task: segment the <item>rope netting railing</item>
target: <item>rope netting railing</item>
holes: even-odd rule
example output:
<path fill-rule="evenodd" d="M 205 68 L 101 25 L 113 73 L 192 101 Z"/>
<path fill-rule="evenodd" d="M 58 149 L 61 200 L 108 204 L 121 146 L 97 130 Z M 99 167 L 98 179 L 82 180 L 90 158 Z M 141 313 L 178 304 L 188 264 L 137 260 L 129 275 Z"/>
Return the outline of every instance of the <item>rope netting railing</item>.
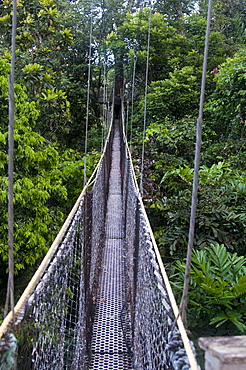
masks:
<path fill-rule="evenodd" d="M 84 225 L 84 221 L 85 197 L 83 197 L 63 240 L 54 256 L 48 265 L 41 280 L 40 280 L 32 294 L 15 313 L 15 335 L 18 341 L 18 355 L 16 361 L 16 367 L 14 367 L 12 355 L 14 344 L 13 335 L 6 332 L 2 336 L 0 344 L 0 352 L 1 356 L 0 365 L 1 369 L 69 369 L 77 363 L 80 352 L 75 351 L 78 344 L 78 338 L 82 338 L 85 334 L 85 292 L 84 277 L 86 273 L 86 264 L 80 262 L 84 260 L 85 250 L 85 243 L 83 235 Z"/>
<path fill-rule="evenodd" d="M 98 267 L 102 253 L 104 238 L 104 230 L 105 208 L 107 196 L 107 185 L 110 168 L 110 154 L 112 142 L 112 133 L 108 137 L 102 157 L 94 173 L 83 190 L 60 232 L 40 266 L 15 307 L 15 330 L 12 334 L 12 312 L 7 316 L 0 327 L 0 369 L 86 369 L 88 362 L 88 351 L 90 340 L 89 332 L 90 332 L 93 314 L 93 301 L 92 297 L 96 296 L 98 281 Z M 16 348 L 18 348 L 18 354 L 14 355 Z"/>
<path fill-rule="evenodd" d="M 174 315 L 170 301 L 155 253 L 148 224 L 131 175 L 130 175 L 127 182 L 126 199 L 126 238 L 127 254 L 126 256 L 128 276 L 128 298 L 130 306 L 132 328 L 134 363 L 134 369 L 167 369 L 190 369 L 190 363 L 179 331 L 174 324 L 175 320 Z"/>
<path fill-rule="evenodd" d="M 105 247 L 105 224 L 108 196 L 108 186 L 112 160 L 111 156 L 115 129 L 111 129 L 95 176 L 91 178 L 76 204 L 59 242 L 54 242 L 56 246 L 50 251 L 40 272 L 32 280 L 15 308 L 15 331 L 11 322 L 11 311 L 0 328 L 0 369 L 87 369 L 91 368 L 92 350 L 92 336 L 100 278 L 103 268 L 103 254 Z M 197 369 L 192 343 L 187 338 L 159 255 L 154 240 L 138 189 L 129 152 L 123 131 L 121 130 L 119 171 L 122 184 L 122 212 L 123 230 L 120 243 L 123 244 L 124 255 L 120 257 L 124 261 L 125 283 L 124 300 L 121 312 L 121 320 L 128 332 L 127 343 L 131 364 L 124 368 L 141 370 L 146 369 Z"/>
<path fill-rule="evenodd" d="M 123 133 L 122 141 L 123 145 L 122 156 L 124 164 L 123 200 L 125 219 L 126 251 L 126 259 L 127 287 L 129 310 L 131 316 L 133 364 L 134 369 L 164 370 L 175 369 L 199 369 L 194 355 L 195 353 L 194 345 L 188 338 L 181 319 L 179 316 L 179 311 L 168 280 L 144 207 L 136 179 L 130 153 Z"/>

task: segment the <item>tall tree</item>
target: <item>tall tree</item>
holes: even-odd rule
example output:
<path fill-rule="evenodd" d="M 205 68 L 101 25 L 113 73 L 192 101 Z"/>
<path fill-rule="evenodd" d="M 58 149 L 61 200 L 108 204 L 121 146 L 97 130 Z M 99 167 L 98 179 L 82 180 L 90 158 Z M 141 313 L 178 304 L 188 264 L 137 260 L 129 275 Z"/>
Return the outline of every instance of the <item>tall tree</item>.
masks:
<path fill-rule="evenodd" d="M 228 45 L 232 45 L 234 43 L 245 43 L 246 39 L 245 38 L 246 14 L 245 8 L 245 4 L 243 0 L 232 0 L 228 1 L 220 0 L 215 0 L 213 3 L 213 12 L 212 25 L 213 29 L 217 30 L 225 35 Z M 199 1 L 201 14 L 205 15 L 207 8 L 207 2 L 203 1 Z"/>
<path fill-rule="evenodd" d="M 184 16 L 189 15 L 194 11 L 196 2 L 198 1 L 190 0 L 181 1 L 177 0 L 157 0 L 154 5 L 154 9 L 165 16 L 170 24 L 174 24 L 178 23 L 179 19 L 183 17 Z"/>
<path fill-rule="evenodd" d="M 25 87 L 15 84 L 15 134 L 14 197 L 15 219 L 15 267 L 16 271 L 36 262 L 43 255 L 57 230 L 63 218 L 62 209 L 62 204 L 68 193 L 62 183 L 62 173 L 57 170 L 59 156 L 55 146 L 47 143 L 43 137 L 33 130 L 40 113 L 37 107 L 37 103 L 28 101 Z M 7 261 L 8 255 L 7 231 L 7 200 L 8 196 L 7 185 L 8 181 L 7 176 L 7 155 L 6 151 L 8 134 L 7 120 L 8 90 L 8 80 L 9 64 L 6 60 L 0 59 L 0 86 L 2 93 L 2 98 L 0 104 L 0 167 L 1 185 L 0 189 L 1 209 L 0 215 L 1 221 L 0 236 L 0 261 Z"/>

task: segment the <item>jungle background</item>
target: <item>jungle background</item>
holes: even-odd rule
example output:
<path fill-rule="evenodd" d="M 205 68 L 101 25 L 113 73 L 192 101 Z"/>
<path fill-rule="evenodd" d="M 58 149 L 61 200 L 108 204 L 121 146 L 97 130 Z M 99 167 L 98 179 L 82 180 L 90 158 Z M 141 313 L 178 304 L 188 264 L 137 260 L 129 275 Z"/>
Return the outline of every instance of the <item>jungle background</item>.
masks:
<path fill-rule="evenodd" d="M 152 4 L 143 1 L 93 0 L 18 0 L 15 87 L 14 225 L 15 257 L 15 293 L 18 298 L 52 242 L 83 187 L 86 108 L 90 43 L 90 30 L 92 21 L 91 67 L 88 144 L 87 157 L 87 177 L 92 172 L 99 158 L 107 129 L 101 115 L 106 103 L 112 100 L 112 91 L 116 76 L 124 79 L 124 91 L 126 131 L 130 142 L 137 176 L 140 172 L 143 126 L 148 30 L 150 20 L 150 40 L 143 187 L 144 203 L 178 302 L 180 298 L 188 238 L 195 144 L 208 1 L 157 0 Z M 193 260 L 192 261 L 188 316 L 188 327 L 195 339 L 198 335 L 226 335 L 246 333 L 246 254 L 245 250 L 246 228 L 246 169 L 245 165 L 246 153 L 245 143 L 246 127 L 246 6 L 243 0 L 214 0 L 210 38 L 203 126 L 203 137 Z M 11 21 L 12 1 L 0 0 L 0 9 L 0 259 L 0 301 L 3 308 L 6 293 L 8 249 L 7 235 L 8 131 L 8 79 L 11 55 Z"/>

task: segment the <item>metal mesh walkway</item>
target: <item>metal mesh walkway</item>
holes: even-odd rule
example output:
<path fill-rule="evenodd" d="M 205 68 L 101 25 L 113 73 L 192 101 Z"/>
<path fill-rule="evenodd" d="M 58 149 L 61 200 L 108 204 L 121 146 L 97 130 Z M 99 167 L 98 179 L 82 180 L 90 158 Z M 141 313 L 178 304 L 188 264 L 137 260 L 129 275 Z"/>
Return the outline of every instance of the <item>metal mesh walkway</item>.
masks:
<path fill-rule="evenodd" d="M 119 130 L 116 124 L 112 153 L 112 162 L 109 181 L 109 191 L 108 195 L 105 236 L 106 236 L 101 269 L 98 294 L 96 298 L 96 307 L 93 328 L 91 348 L 92 354 L 90 369 L 111 369 L 119 370 L 132 369 L 130 352 L 127 343 L 130 343 L 129 333 L 126 329 L 127 325 L 124 315 L 124 308 L 126 300 L 125 281 L 124 229 L 122 197 L 122 183 L 120 171 L 120 143 Z"/>

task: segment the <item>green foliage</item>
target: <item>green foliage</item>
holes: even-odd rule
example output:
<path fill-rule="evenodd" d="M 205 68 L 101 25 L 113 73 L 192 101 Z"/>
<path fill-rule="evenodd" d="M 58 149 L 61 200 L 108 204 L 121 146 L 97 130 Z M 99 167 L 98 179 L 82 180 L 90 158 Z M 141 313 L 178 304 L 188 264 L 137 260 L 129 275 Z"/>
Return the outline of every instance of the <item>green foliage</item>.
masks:
<path fill-rule="evenodd" d="M 149 68 L 150 71 L 149 80 L 152 81 L 165 78 L 168 76 L 168 72 L 172 71 L 173 60 L 176 58 L 181 61 L 186 51 L 186 39 L 178 33 L 176 29 L 168 24 L 160 13 L 154 13 L 151 17 L 150 47 Z M 127 14 L 125 20 L 122 25 L 118 27 L 117 32 L 111 32 L 107 38 L 107 44 L 110 49 L 118 52 L 120 51 L 126 60 L 130 59 L 130 64 L 132 61 L 130 50 L 136 50 L 137 62 L 137 74 L 143 82 L 147 52 L 147 47 L 149 20 L 149 8 L 145 8 L 133 14 Z"/>
<path fill-rule="evenodd" d="M 146 152 L 151 166 L 148 167 L 146 162 L 145 170 L 152 173 L 148 176 L 150 180 L 154 180 L 160 184 L 163 176 L 163 169 L 166 168 L 167 164 L 172 167 L 182 165 L 182 163 L 188 164 L 193 160 L 194 152 L 194 144 L 196 132 L 196 122 L 191 118 L 184 119 L 175 121 L 168 118 L 158 119 L 156 114 L 154 118 L 155 122 L 149 124 L 148 128 L 146 130 L 145 143 Z M 144 180 L 146 185 L 148 188 L 148 177 Z"/>
<path fill-rule="evenodd" d="M 246 49 L 243 48 L 240 52 L 236 53 L 232 58 L 228 58 L 226 62 L 221 65 L 219 72 L 216 76 L 216 82 L 217 82 L 215 91 L 207 107 L 207 111 L 214 128 L 220 140 L 224 140 L 225 137 L 229 137 L 235 140 L 243 139 L 245 135 L 245 129 L 246 113 L 245 106 L 246 84 L 246 76 L 245 72 L 246 60 Z"/>
<path fill-rule="evenodd" d="M 204 49 L 206 26 L 206 17 L 205 17 L 198 13 L 194 13 L 180 20 L 179 25 L 180 29 L 186 36 L 188 41 L 189 53 L 186 58 L 186 62 L 189 63 L 192 61 L 192 65 L 197 68 L 201 76 L 202 57 Z M 207 67 L 209 72 L 219 65 L 224 62 L 226 57 L 233 54 L 235 51 L 235 47 L 231 45 L 229 46 L 227 42 L 226 37 L 223 33 L 216 29 L 212 28 L 210 33 L 209 48 L 208 63 Z M 194 51 L 198 52 L 195 59 L 194 57 Z"/>
<path fill-rule="evenodd" d="M 41 114 L 37 117 L 35 130 L 54 143 L 60 135 L 60 137 L 69 123 L 70 113 L 69 108 L 70 104 L 63 89 L 65 82 L 67 79 L 59 67 L 64 56 L 62 55 L 73 42 L 71 32 L 66 26 L 66 20 L 68 16 L 68 8 L 63 6 L 63 0 L 23 0 L 18 3 L 18 15 L 16 45 L 17 43 L 16 58 L 15 77 L 16 81 L 26 86 L 27 90 L 28 99 L 39 104 L 38 108 Z M 7 37 L 8 30 L 11 26 L 11 17 L 2 29 L 3 30 L 0 47 L 6 57 L 10 49 L 9 43 L 11 38 Z M 5 1 L 3 9 L 5 14 L 11 14 L 13 4 L 9 1 Z"/>
<path fill-rule="evenodd" d="M 45 254 L 64 219 L 64 213 L 67 214 L 83 187 L 83 160 L 80 153 L 70 149 L 59 153 L 56 146 L 48 143 L 43 137 L 33 130 L 40 114 L 38 102 L 30 102 L 26 93 L 26 88 L 16 83 L 15 88 L 16 93 L 15 97 L 16 109 L 14 138 L 15 142 L 14 169 L 14 212 L 15 272 L 33 264 Z M 0 59 L 0 88 L 2 92 L 2 98 L 0 102 L 1 119 L 0 124 L 0 174 L 2 180 L 0 186 L 0 259 L 2 267 L 6 270 L 8 257 L 7 226 L 7 200 L 8 196 L 7 165 L 7 136 L 8 132 L 7 121 L 7 93 L 9 64 L 6 60 Z M 95 152 L 88 155 L 87 163 L 88 175 L 92 172 L 99 154 Z M 47 100 L 50 95 L 53 101 L 62 91 L 47 91 Z"/>
<path fill-rule="evenodd" d="M 154 6 L 155 10 L 156 10 L 167 17 L 169 22 L 177 25 L 180 21 L 181 18 L 185 15 L 190 15 L 194 10 L 194 1 L 186 0 L 181 3 L 179 0 L 159 0 L 157 1 L 156 1 Z"/>
<path fill-rule="evenodd" d="M 229 1 L 231 2 L 225 2 L 222 0 L 217 0 L 214 5 L 214 13 L 216 18 L 216 22 L 214 22 L 214 27 L 215 27 L 226 36 L 228 44 L 233 43 L 243 42 L 244 40 L 242 36 L 243 34 L 242 28 L 245 32 L 245 25 L 246 19 L 244 9 L 244 3 L 240 1 L 234 0 Z"/>
<path fill-rule="evenodd" d="M 184 256 L 186 248 L 189 228 L 193 170 L 189 164 L 193 162 L 194 154 L 195 130 L 195 122 L 191 120 L 184 120 L 174 123 L 166 118 L 165 123 L 152 123 L 146 131 L 146 153 L 144 182 L 145 194 L 145 201 L 148 208 L 148 212 L 154 226 L 155 234 L 163 256 Z M 213 163 L 211 158 L 212 164 L 201 166 L 199 173 L 199 186 L 195 236 L 195 247 L 203 248 L 211 243 L 224 243 L 230 250 L 244 253 L 246 212 L 244 208 L 245 200 L 245 172 L 236 170 L 233 162 L 223 162 Z M 210 141 L 214 134 L 209 128 L 205 127 L 204 134 L 204 146 L 210 147 Z"/>
<path fill-rule="evenodd" d="M 193 116 L 197 114 L 198 100 L 198 89 L 196 76 L 193 75 L 193 67 L 182 67 L 184 68 L 169 73 L 169 78 L 162 81 L 152 82 L 149 88 L 147 105 L 148 103 L 148 110 L 149 122 L 162 123 L 166 117 L 179 120 L 180 119 L 191 115 Z"/>
<path fill-rule="evenodd" d="M 45 253 L 57 230 L 57 228 L 63 219 L 63 215 L 61 205 L 67 197 L 67 191 L 62 182 L 61 174 L 57 173 L 57 168 L 59 160 L 58 152 L 54 145 L 47 144 L 44 138 L 32 130 L 39 115 L 39 112 L 35 103 L 28 101 L 25 88 L 17 84 L 15 87 L 16 94 L 15 99 L 16 106 L 15 125 L 15 135 L 14 188 L 15 228 L 15 267 L 16 271 L 34 263 Z M 7 83 L 8 62 L 4 60 L 0 60 L 1 70 L 0 88 L 4 91 L 0 105 L 1 116 L 0 157 L 1 184 L 0 191 L 1 226 L 0 231 L 0 256 L 1 260 L 6 262 L 8 257 L 7 236 L 7 154 L 6 150 L 7 138 L 7 112 L 6 108 L 7 104 L 7 93 L 6 89 Z"/>
<path fill-rule="evenodd" d="M 237 330 L 244 332 L 246 331 L 245 313 L 246 293 L 246 258 L 235 253 L 233 254 L 227 251 L 225 245 L 213 244 L 203 250 L 195 250 L 193 254 L 190 273 L 191 281 L 189 290 L 188 317 L 191 327 L 199 326 L 214 325 L 218 327 L 222 325 L 228 325 L 229 322 L 236 326 Z M 174 290 L 180 298 L 183 286 L 182 282 L 185 270 L 185 262 L 177 261 L 174 267 L 177 273 L 171 277 Z"/>
<path fill-rule="evenodd" d="M 62 178 L 62 182 L 66 189 L 68 194 L 68 202 L 65 203 L 64 211 L 67 213 L 75 202 L 81 192 L 83 188 L 84 180 L 84 157 L 82 157 L 80 152 L 72 149 L 66 149 L 62 154 L 58 166 L 58 172 Z M 100 158 L 100 152 L 93 150 L 87 154 L 86 166 L 87 168 L 87 179 L 90 177 L 96 165 Z"/>
<path fill-rule="evenodd" d="M 243 253 L 245 240 L 245 232 L 246 214 L 243 205 L 245 201 L 245 185 L 246 177 L 232 170 L 230 163 L 223 163 L 221 162 L 210 167 L 203 165 L 198 173 L 200 178 L 194 242 L 196 247 L 203 248 L 212 242 L 216 242 L 225 244 L 227 248 Z M 167 253 L 167 248 L 170 250 L 171 254 L 184 251 L 187 242 L 189 223 L 193 170 L 187 166 L 180 166 L 174 169 L 166 166 L 166 172 L 163 177 L 161 182 L 167 195 L 152 205 L 153 208 L 157 208 L 162 215 L 165 228 L 159 227 L 158 233 L 158 237 L 160 245 Z"/>

